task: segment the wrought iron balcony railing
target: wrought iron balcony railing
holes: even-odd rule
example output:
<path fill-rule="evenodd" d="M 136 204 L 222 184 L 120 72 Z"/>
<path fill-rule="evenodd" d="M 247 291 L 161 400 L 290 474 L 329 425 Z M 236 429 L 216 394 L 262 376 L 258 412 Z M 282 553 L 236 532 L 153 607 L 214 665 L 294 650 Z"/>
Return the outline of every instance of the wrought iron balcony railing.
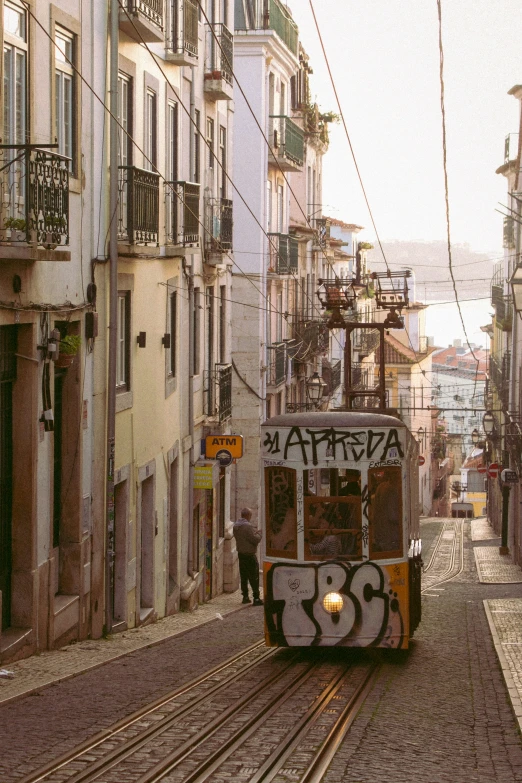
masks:
<path fill-rule="evenodd" d="M 198 53 L 198 4 L 192 0 L 167 0 L 166 50 L 169 59 L 188 55 L 188 61 L 197 59 Z"/>
<path fill-rule="evenodd" d="M 380 334 L 378 330 L 366 329 L 355 329 L 352 334 L 352 347 L 360 353 L 367 356 L 378 348 L 380 343 Z"/>
<path fill-rule="evenodd" d="M 231 85 L 233 80 L 233 35 L 224 24 L 220 23 L 206 25 L 205 70 L 205 79 L 223 79 Z"/>
<path fill-rule="evenodd" d="M 503 355 L 490 355 L 489 360 L 489 375 L 504 409 L 507 410 L 509 401 L 510 364 L 511 360 L 510 351 L 506 351 Z"/>
<path fill-rule="evenodd" d="M 119 166 L 119 173 L 118 240 L 133 244 L 159 244 L 159 174 L 132 166 Z"/>
<path fill-rule="evenodd" d="M 294 357 L 296 361 L 303 361 L 307 358 L 327 351 L 329 342 L 329 329 L 324 321 L 305 319 L 297 319 L 293 325 L 293 336 L 299 345 Z"/>
<path fill-rule="evenodd" d="M 297 272 L 298 268 L 298 240 L 294 237 L 290 235 L 278 233 L 269 233 L 269 271 L 282 275 L 293 274 Z"/>
<path fill-rule="evenodd" d="M 221 422 L 231 417 L 232 411 L 232 365 L 221 363 L 214 364 L 214 371 L 204 374 L 205 382 L 204 391 L 206 402 L 206 408 L 205 412 L 207 416 L 216 418 Z"/>
<path fill-rule="evenodd" d="M 184 246 L 198 244 L 200 232 L 200 184 L 181 181 L 165 182 L 165 209 L 166 219 L 165 238 L 166 244 Z"/>
<path fill-rule="evenodd" d="M 313 218 L 312 223 L 316 232 L 316 236 L 314 239 L 314 245 L 324 249 L 328 246 L 330 241 L 331 223 L 328 218 Z"/>
<path fill-rule="evenodd" d="M 163 40 L 164 17 L 163 12 L 163 0 L 121 0 L 120 6 L 119 21 L 120 28 L 132 38 L 137 41 L 156 42 Z"/>
<path fill-rule="evenodd" d="M 278 343 L 267 347 L 268 365 L 268 371 L 267 384 L 271 386 L 277 386 L 283 383 L 286 377 L 286 358 L 285 343 Z"/>
<path fill-rule="evenodd" d="M 495 310 L 496 320 L 497 324 L 505 331 L 509 331 L 511 329 L 513 310 L 511 297 L 504 294 L 504 285 L 492 285 L 491 292 L 491 301 Z"/>
<path fill-rule="evenodd" d="M 290 118 L 283 115 L 270 115 L 270 137 L 271 145 L 277 158 L 289 161 L 297 167 L 302 167 L 304 160 L 304 131 Z"/>
<path fill-rule="evenodd" d="M 341 359 L 331 364 L 323 359 L 322 368 L 322 378 L 326 385 L 327 394 L 332 395 L 341 384 Z"/>
<path fill-rule="evenodd" d="M 39 245 L 52 248 L 69 244 L 69 158 L 46 150 L 20 146 L 10 148 L 4 147 L 2 151 L 0 178 L 0 243 Z"/>
<path fill-rule="evenodd" d="M 249 4 L 252 6 L 250 14 L 241 21 L 236 13 L 235 26 L 235 30 L 268 29 L 274 30 L 290 51 L 297 57 L 298 51 L 298 29 L 290 14 L 288 9 L 278 0 L 262 0 L 262 2 L 254 3 Z"/>
<path fill-rule="evenodd" d="M 229 199 L 205 198 L 205 235 L 204 239 L 205 251 L 211 254 L 215 253 L 220 254 L 225 253 L 232 250 L 233 225 L 233 202 Z"/>

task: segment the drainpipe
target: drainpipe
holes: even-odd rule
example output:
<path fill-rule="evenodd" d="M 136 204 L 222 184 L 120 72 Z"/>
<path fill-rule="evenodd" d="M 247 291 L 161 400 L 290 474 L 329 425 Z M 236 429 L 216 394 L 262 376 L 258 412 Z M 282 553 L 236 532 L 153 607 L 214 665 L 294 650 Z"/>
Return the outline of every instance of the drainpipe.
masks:
<path fill-rule="evenodd" d="M 117 124 L 118 52 L 119 35 L 118 16 L 118 0 L 110 0 L 110 123 L 109 212 L 110 225 L 109 244 L 110 261 L 109 288 L 109 341 L 107 383 L 107 443 L 106 508 L 106 548 L 105 571 L 105 622 L 106 632 L 110 633 L 112 628 L 113 580 L 114 558 L 114 532 L 115 504 L 114 481 L 115 449 L 116 383 L 117 321 L 117 271 L 118 265 L 117 228 L 116 216 L 118 200 L 118 128 Z"/>

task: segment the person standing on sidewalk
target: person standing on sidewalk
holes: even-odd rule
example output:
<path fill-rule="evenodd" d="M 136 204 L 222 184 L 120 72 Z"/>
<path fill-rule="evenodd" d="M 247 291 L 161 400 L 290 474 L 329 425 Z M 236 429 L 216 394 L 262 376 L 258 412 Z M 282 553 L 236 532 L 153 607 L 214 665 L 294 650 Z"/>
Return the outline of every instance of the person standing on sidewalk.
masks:
<path fill-rule="evenodd" d="M 254 607 L 263 604 L 259 594 L 259 566 L 256 551 L 263 534 L 251 525 L 252 511 L 246 506 L 241 512 L 241 518 L 235 522 L 233 529 L 238 553 L 241 589 L 243 596 L 243 604 L 250 603 L 248 588 L 249 582 L 252 590 Z"/>

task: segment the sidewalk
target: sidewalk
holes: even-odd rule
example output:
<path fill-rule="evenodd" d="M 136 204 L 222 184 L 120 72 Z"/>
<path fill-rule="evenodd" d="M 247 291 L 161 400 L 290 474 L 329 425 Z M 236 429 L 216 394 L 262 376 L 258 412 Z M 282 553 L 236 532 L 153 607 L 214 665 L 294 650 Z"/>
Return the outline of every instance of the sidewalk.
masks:
<path fill-rule="evenodd" d="M 0 677 L 0 704 L 6 702 L 51 684 L 59 682 L 123 656 L 138 649 L 155 646 L 170 637 L 183 634 L 198 626 L 214 621 L 219 621 L 226 615 L 241 610 L 248 610 L 248 605 L 241 605 L 241 590 L 234 593 L 225 593 L 189 613 L 182 612 L 159 620 L 154 623 L 125 631 L 102 639 L 80 641 L 59 649 L 45 652 L 0 668 L 13 673 L 12 679 Z"/>
<path fill-rule="evenodd" d="M 507 598 L 483 600 L 484 606 L 492 637 L 515 716 L 522 732 L 522 599 Z M 500 540 L 484 517 L 471 522 L 473 542 L 495 541 L 495 545 L 474 547 L 474 554 L 480 583 L 498 584 L 517 583 L 522 582 L 522 569 L 512 561 L 510 556 L 500 555 L 499 550 Z"/>

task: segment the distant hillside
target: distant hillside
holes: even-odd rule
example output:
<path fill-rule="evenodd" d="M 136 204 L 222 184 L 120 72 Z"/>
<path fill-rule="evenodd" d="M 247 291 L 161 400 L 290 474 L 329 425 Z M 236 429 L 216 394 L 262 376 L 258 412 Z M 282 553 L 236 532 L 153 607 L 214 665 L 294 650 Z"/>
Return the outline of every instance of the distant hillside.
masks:
<path fill-rule="evenodd" d="M 421 242 L 417 241 L 382 242 L 385 255 L 392 272 L 410 267 L 414 271 L 417 288 L 416 295 L 417 299 L 427 301 L 452 299 L 452 286 L 449 270 L 447 245 L 445 241 Z M 499 259 L 499 254 L 473 252 L 467 244 L 452 245 L 452 264 L 459 297 L 463 299 L 489 295 L 494 262 Z M 369 267 L 372 271 L 381 272 L 386 270 L 381 251 L 377 244 L 374 248 L 368 252 Z"/>

